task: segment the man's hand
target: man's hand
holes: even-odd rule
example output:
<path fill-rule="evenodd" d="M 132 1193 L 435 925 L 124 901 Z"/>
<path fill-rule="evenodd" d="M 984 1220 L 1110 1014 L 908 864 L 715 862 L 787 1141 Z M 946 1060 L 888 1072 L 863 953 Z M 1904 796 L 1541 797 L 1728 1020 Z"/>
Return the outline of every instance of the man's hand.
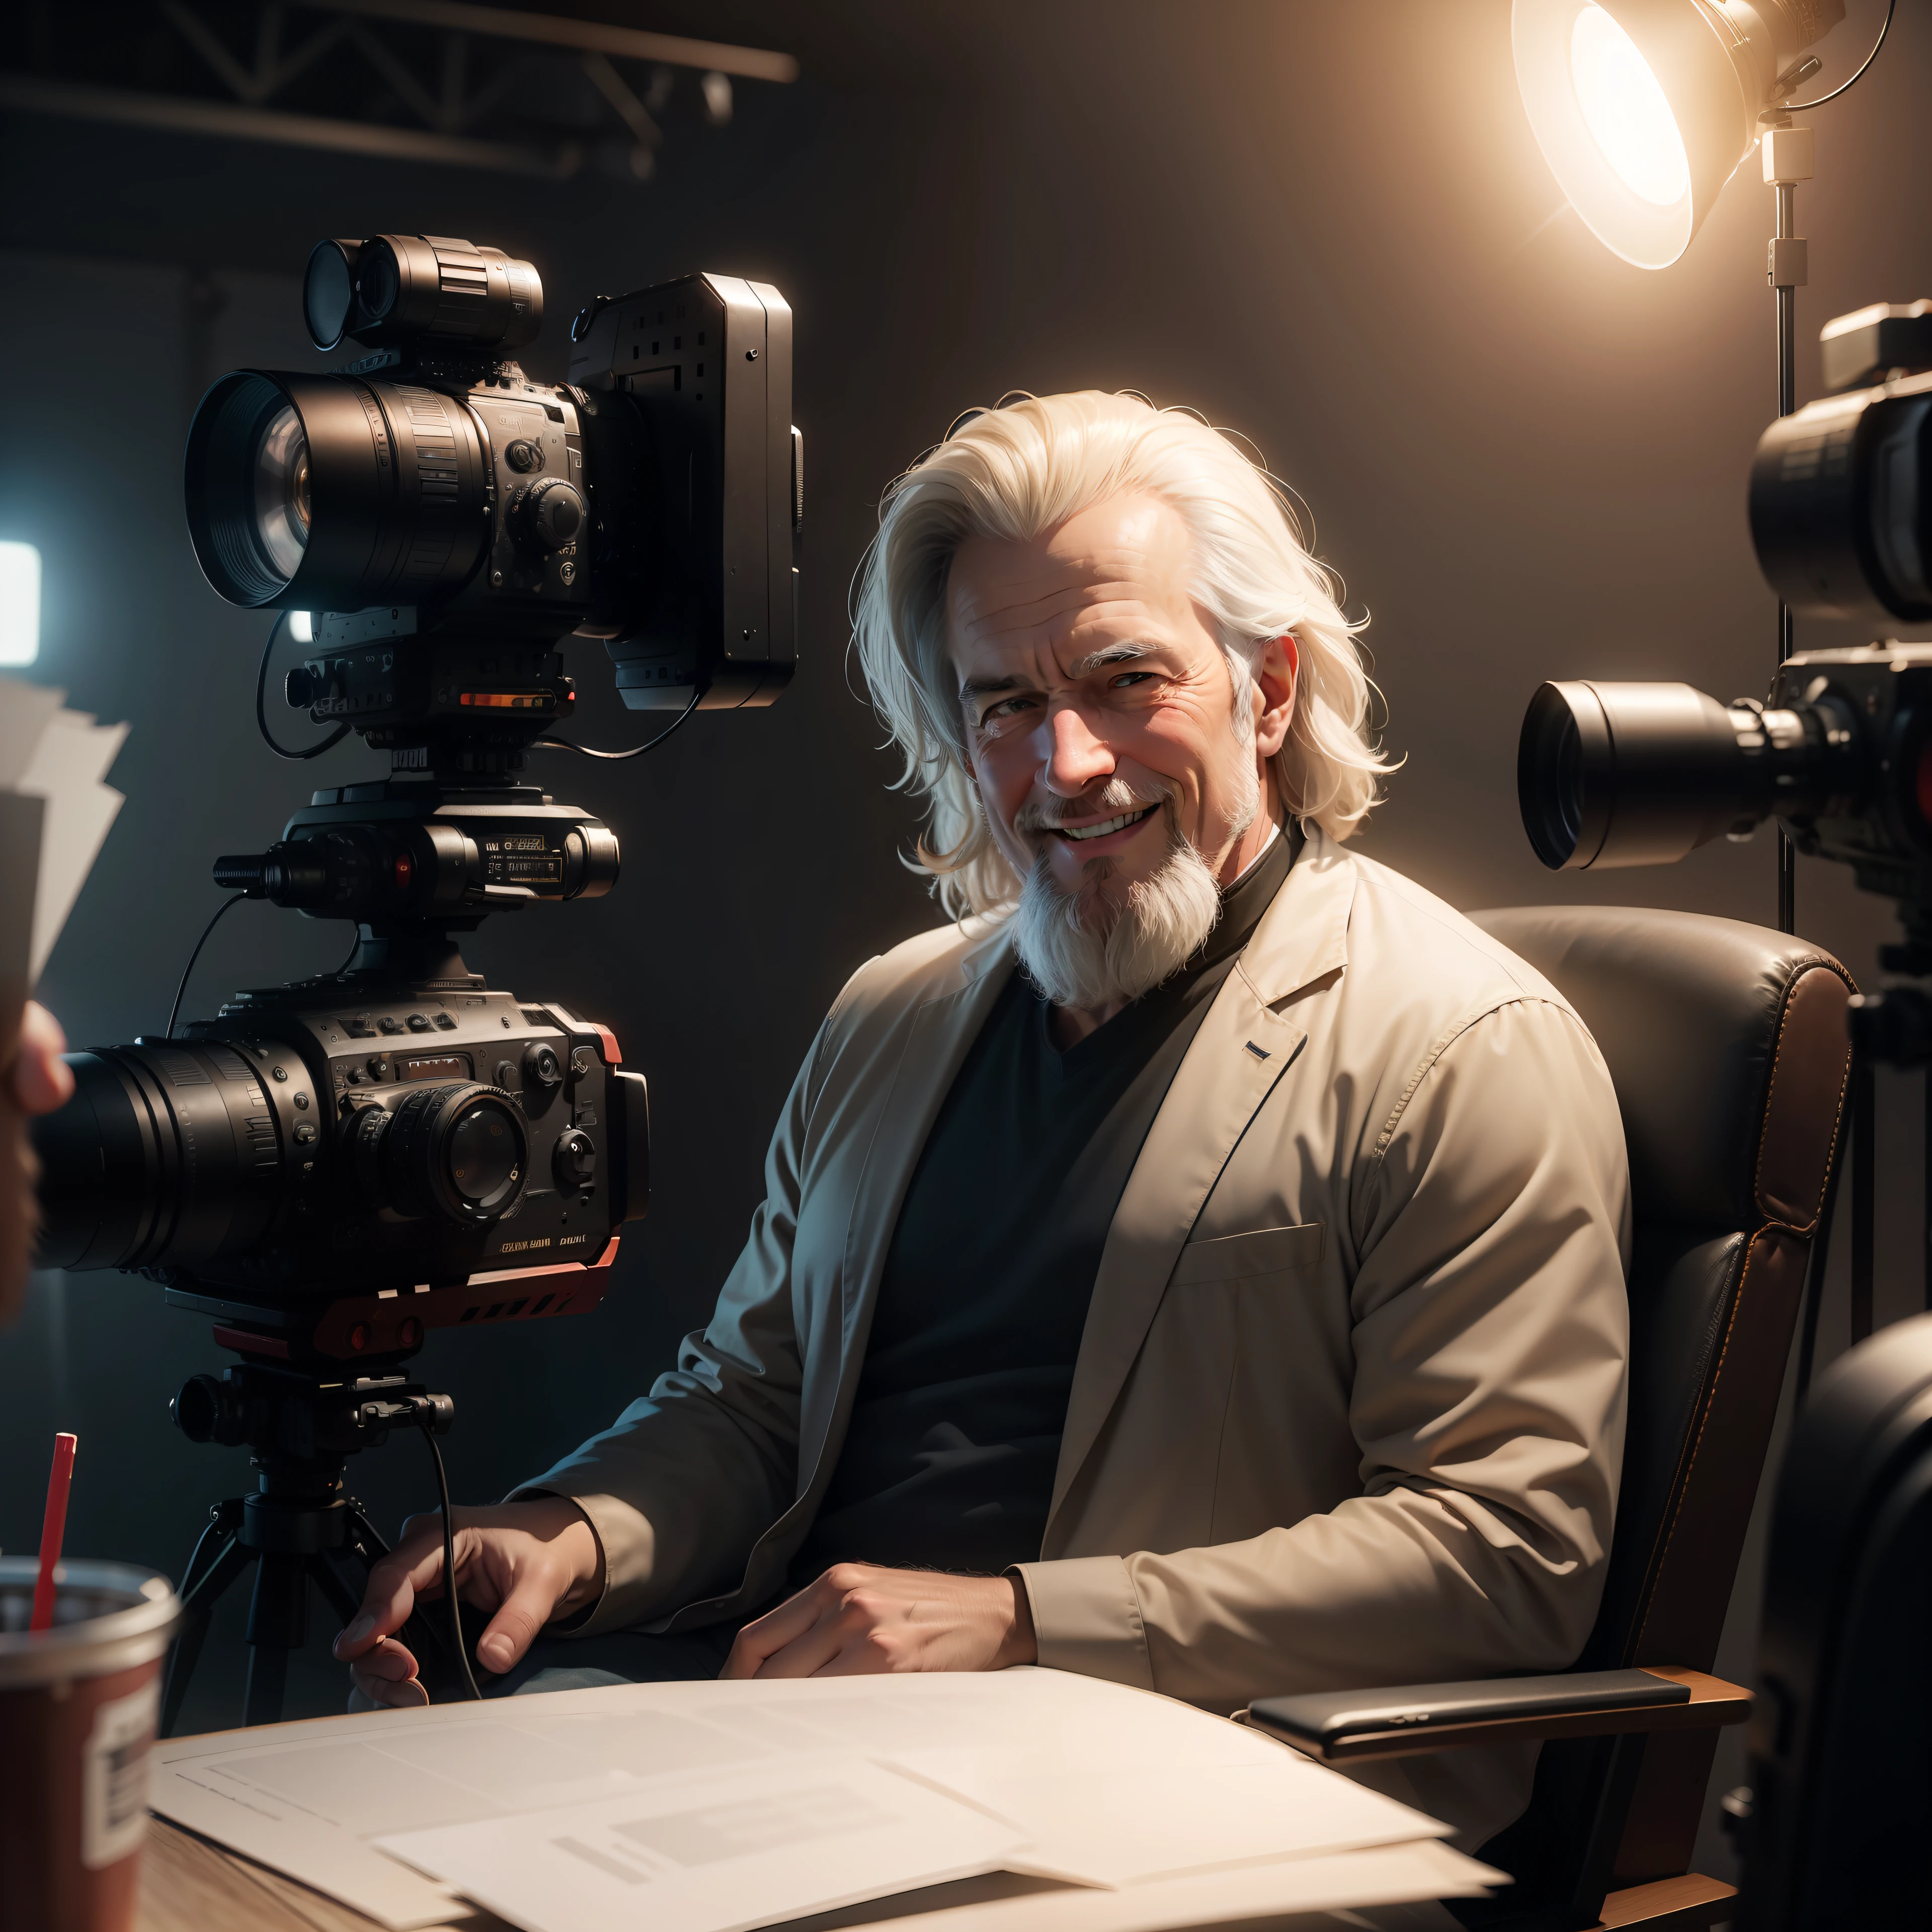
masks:
<path fill-rule="evenodd" d="M 521 1658 L 545 1624 L 598 1600 L 604 1587 L 603 1550 L 586 1516 L 568 1498 L 549 1497 L 454 1513 L 453 1539 L 459 1598 L 495 1615 L 476 1645 L 477 1660 L 494 1675 L 505 1674 Z M 378 1705 L 401 1706 L 428 1703 L 414 1655 L 394 1636 L 420 1600 L 440 1599 L 443 1593 L 442 1526 L 440 1512 L 408 1519 L 398 1547 L 373 1568 L 361 1613 L 334 1640 L 334 1654 L 349 1663 L 356 1686 Z"/>
<path fill-rule="evenodd" d="M 1037 1652 L 1028 1599 L 1023 1583 L 1007 1577 L 976 1577 L 846 1563 L 832 1566 L 813 1584 L 740 1630 L 721 1675 L 724 1678 L 790 1678 L 906 1672 L 997 1670 L 1036 1660 Z"/>

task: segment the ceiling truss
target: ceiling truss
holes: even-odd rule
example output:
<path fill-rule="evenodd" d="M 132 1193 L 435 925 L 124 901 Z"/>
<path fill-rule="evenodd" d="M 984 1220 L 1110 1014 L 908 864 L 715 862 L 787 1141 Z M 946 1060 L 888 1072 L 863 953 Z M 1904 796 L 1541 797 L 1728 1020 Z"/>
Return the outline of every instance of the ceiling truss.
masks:
<path fill-rule="evenodd" d="M 784 85 L 797 77 L 797 63 L 790 55 L 452 0 L 152 0 L 156 15 L 193 54 L 209 92 L 152 92 L 10 67 L 0 70 L 0 106 L 142 127 L 233 136 L 412 161 L 494 170 L 562 182 L 580 174 L 594 154 L 621 152 L 630 178 L 648 181 L 664 141 L 665 110 L 694 76 L 700 117 L 715 127 L 731 118 L 734 79 Z M 547 130 L 542 115 L 514 112 L 538 64 L 553 97 L 561 63 L 581 76 L 568 125 Z M 347 60 L 362 84 L 361 114 L 305 112 L 294 99 L 324 65 L 340 77 Z"/>

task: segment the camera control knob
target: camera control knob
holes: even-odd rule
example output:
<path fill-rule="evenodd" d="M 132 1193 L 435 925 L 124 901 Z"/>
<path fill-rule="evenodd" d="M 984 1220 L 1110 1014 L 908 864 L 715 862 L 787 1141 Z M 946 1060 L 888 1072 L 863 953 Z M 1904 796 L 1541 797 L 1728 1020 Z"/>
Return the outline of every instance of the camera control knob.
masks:
<path fill-rule="evenodd" d="M 504 451 L 505 459 L 513 470 L 520 473 L 526 473 L 541 469 L 543 463 L 542 452 L 537 445 L 526 439 L 518 438 L 508 443 Z"/>
<path fill-rule="evenodd" d="M 550 1045 L 538 1042 L 527 1046 L 523 1057 L 523 1072 L 526 1087 L 537 1089 L 540 1095 L 546 1097 L 562 1084 L 564 1070 L 555 1051 Z"/>
<path fill-rule="evenodd" d="M 560 478 L 545 478 L 531 487 L 524 498 L 521 507 L 524 526 L 530 541 L 545 550 L 555 550 L 575 542 L 586 524 L 586 507 L 581 495 L 572 484 Z"/>
<path fill-rule="evenodd" d="M 595 1179 L 597 1150 L 590 1137 L 580 1129 L 573 1128 L 566 1132 L 557 1141 L 553 1155 L 553 1172 L 559 1187 L 566 1192 L 580 1191 L 590 1186 Z"/>
<path fill-rule="evenodd" d="M 224 1379 L 202 1373 L 188 1378 L 170 1405 L 170 1413 L 177 1426 L 193 1442 L 202 1444 L 214 1442 L 234 1447 L 245 1440 L 245 1418 L 235 1388 Z"/>

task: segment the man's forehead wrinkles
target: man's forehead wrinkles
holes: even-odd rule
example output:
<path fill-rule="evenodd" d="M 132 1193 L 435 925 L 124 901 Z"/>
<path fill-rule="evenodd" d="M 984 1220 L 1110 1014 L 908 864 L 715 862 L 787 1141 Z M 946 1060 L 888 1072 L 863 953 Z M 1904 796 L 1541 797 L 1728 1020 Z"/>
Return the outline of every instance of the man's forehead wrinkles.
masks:
<path fill-rule="evenodd" d="M 1015 650 L 1056 650 L 1086 633 L 1114 624 L 1137 632 L 1153 628 L 1150 608 L 1138 597 L 1130 596 L 1087 598 L 1066 602 L 1054 610 L 1002 608 L 969 617 L 959 628 L 962 643 L 1004 653 Z"/>

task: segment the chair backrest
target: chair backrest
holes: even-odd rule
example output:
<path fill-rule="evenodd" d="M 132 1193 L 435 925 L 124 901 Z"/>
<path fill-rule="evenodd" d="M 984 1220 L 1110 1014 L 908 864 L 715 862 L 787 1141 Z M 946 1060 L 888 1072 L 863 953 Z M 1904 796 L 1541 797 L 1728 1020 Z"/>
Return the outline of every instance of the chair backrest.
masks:
<path fill-rule="evenodd" d="M 1477 922 L 1548 978 L 1577 1010 L 1604 1054 L 1622 1113 L 1633 1187 L 1630 1416 L 1618 1516 L 1602 1607 L 1578 1669 L 1667 1664 L 1708 1671 L 1714 1661 L 1784 1381 L 1811 1246 L 1826 1198 L 1850 1082 L 1849 974 L 1828 952 L 1794 938 L 1730 920 L 1645 908 L 1522 908 L 1475 914 Z M 1619 1885 L 1681 1874 L 1689 1862 L 1715 1734 L 1685 1731 L 1648 1740 L 1607 1878 Z M 1546 1747 L 1531 1813 L 1491 1849 L 1507 1869 L 1516 1846 L 1536 1842 L 1539 1859 L 1562 1865 L 1577 1833 L 1604 1834 L 1600 1783 L 1616 1753 L 1600 1741 Z"/>

